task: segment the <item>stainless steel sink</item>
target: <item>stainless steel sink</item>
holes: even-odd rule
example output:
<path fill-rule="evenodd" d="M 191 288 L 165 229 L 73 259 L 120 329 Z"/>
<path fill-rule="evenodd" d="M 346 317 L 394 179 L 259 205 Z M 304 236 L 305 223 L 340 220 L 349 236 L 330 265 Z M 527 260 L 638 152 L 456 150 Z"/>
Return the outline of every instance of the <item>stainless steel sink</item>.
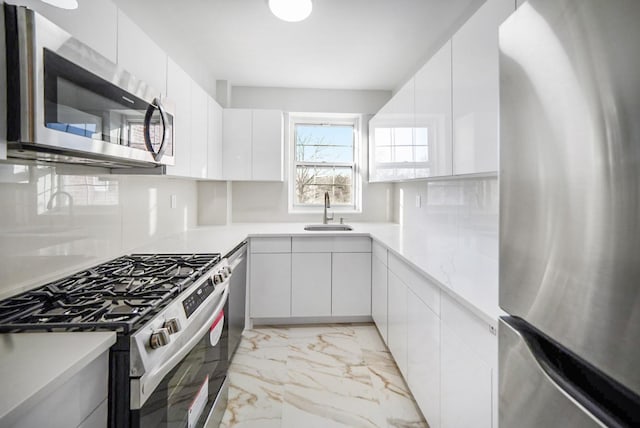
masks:
<path fill-rule="evenodd" d="M 350 231 L 354 229 L 351 226 L 346 224 L 311 224 L 305 226 L 303 230 L 310 231 Z"/>

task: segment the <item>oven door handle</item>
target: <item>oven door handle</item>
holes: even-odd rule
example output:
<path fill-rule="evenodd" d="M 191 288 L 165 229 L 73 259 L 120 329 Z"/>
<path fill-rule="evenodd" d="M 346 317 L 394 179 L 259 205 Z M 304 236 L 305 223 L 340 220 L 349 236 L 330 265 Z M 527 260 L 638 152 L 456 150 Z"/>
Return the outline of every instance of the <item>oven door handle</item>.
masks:
<path fill-rule="evenodd" d="M 139 379 L 131 379 L 131 409 L 138 409 L 142 407 L 165 377 L 192 349 L 208 332 L 212 324 L 223 309 L 228 297 L 229 287 L 229 278 L 217 287 L 224 286 L 224 291 L 220 300 L 212 314 L 181 348 L 177 351 L 164 363 L 153 371 L 144 375 Z"/>

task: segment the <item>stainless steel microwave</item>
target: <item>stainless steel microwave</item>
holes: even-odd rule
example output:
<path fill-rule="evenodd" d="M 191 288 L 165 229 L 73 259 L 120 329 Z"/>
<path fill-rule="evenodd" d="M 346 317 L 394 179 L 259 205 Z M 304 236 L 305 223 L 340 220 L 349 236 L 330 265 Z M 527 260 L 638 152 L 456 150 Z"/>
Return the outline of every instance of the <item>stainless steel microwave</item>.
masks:
<path fill-rule="evenodd" d="M 174 113 L 172 105 L 155 90 L 32 10 L 22 7 L 4 4 L 4 22 L 6 42 L 7 90 L 7 156 L 11 158 L 34 159 L 39 161 L 88 164 L 112 168 L 129 167 L 155 167 L 174 164 Z"/>

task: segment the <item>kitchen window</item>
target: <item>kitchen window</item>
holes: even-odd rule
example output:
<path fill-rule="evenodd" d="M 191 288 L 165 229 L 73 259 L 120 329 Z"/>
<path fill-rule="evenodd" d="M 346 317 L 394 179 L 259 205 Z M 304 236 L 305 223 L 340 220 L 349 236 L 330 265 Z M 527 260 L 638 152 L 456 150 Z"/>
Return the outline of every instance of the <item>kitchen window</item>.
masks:
<path fill-rule="evenodd" d="M 290 118 L 290 137 L 292 141 L 292 167 L 290 197 L 292 211 L 318 211 L 323 207 L 325 191 L 329 193 L 332 209 L 338 212 L 358 211 L 360 183 L 358 167 L 359 118 L 352 116 L 348 117 L 338 116 L 323 116 L 305 117 L 293 115 Z"/>

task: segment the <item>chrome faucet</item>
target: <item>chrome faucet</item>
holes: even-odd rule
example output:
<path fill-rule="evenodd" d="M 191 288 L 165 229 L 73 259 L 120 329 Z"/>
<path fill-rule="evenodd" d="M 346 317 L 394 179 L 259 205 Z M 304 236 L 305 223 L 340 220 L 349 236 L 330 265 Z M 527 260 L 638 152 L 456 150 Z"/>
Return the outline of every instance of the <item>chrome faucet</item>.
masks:
<path fill-rule="evenodd" d="M 325 192 L 324 197 L 324 207 L 323 220 L 323 224 L 328 224 L 328 221 L 334 219 L 334 216 L 332 215 L 329 217 L 327 213 L 327 209 L 330 208 L 330 201 L 329 192 Z"/>

